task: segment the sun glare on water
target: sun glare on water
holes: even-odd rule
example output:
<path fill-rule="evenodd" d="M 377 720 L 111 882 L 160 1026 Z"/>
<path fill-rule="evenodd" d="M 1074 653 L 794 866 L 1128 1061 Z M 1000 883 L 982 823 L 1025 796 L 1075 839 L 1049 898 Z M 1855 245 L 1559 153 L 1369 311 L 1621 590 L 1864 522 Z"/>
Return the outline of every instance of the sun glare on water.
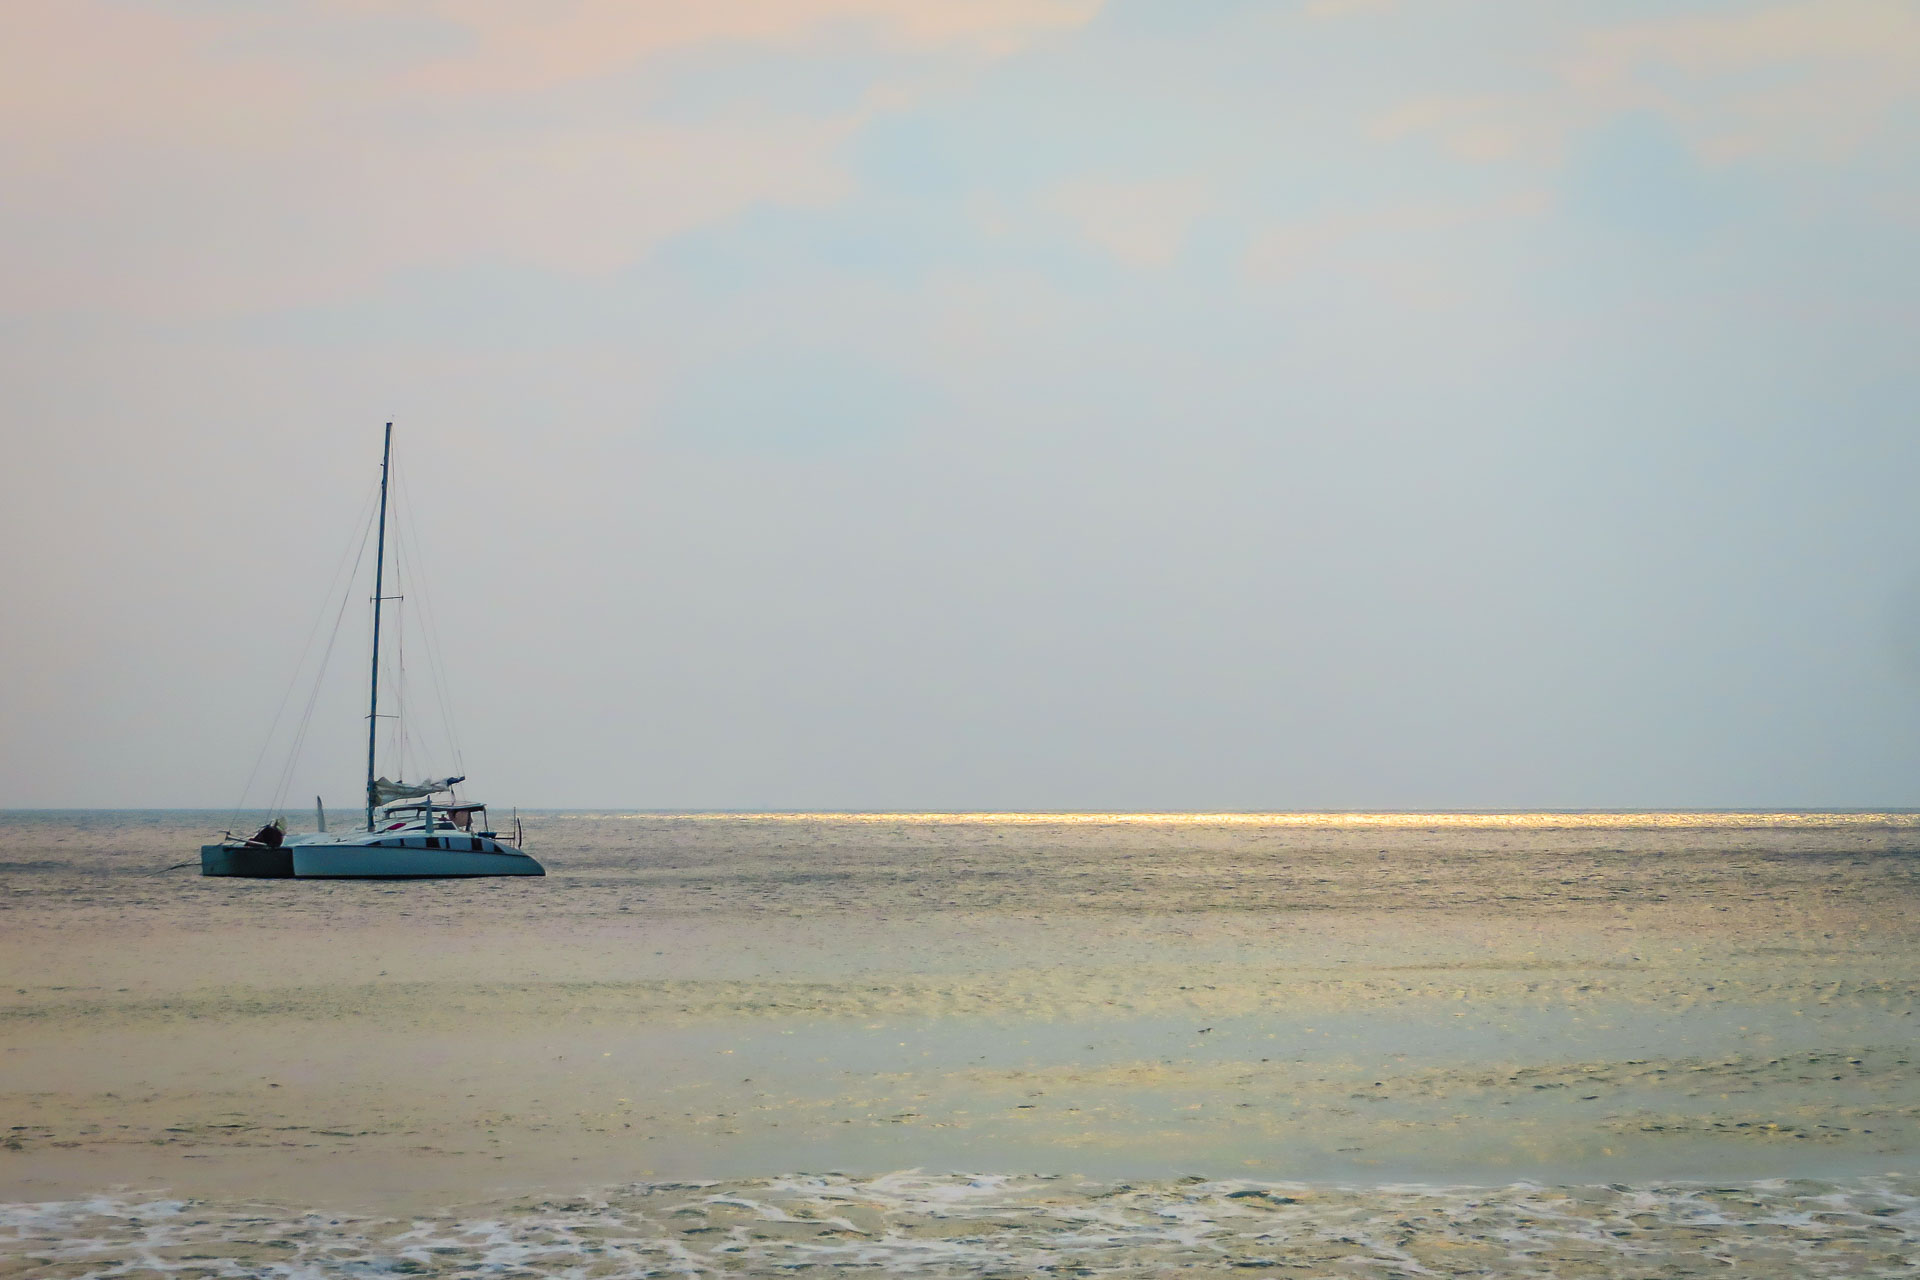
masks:
<path fill-rule="evenodd" d="M 795 811 L 791 812 L 714 811 L 671 813 L 674 819 L 779 823 L 822 822 L 880 824 L 1024 825 L 1039 826 L 1083 825 L 1240 826 L 1286 828 L 1486 829 L 1619 829 L 1790 828 L 1920 826 L 1920 811 L 1808 811 L 1366 812 L 906 812 Z M 568 817 L 617 820 L 670 816 L 654 811 L 569 812 Z"/>

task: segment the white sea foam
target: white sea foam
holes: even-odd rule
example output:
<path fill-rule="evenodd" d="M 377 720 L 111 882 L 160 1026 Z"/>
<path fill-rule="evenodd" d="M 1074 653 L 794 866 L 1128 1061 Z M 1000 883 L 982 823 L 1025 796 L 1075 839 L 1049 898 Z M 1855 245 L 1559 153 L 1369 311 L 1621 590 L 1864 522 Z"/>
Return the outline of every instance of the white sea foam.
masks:
<path fill-rule="evenodd" d="M 0 1206 L 0 1272 L 90 1280 L 137 1275 L 306 1280 L 395 1275 L 589 1277 L 640 1276 L 909 1275 L 935 1277 L 1010 1275 L 1149 1276 L 1185 1269 L 1256 1276 L 1448 1276 L 1465 1272 L 1496 1277 L 1688 1275 L 1894 1277 L 1920 1270 L 1920 1178 L 1898 1175 L 1833 1182 L 1775 1181 L 1720 1185 L 1436 1187 L 1332 1187 L 1238 1181 L 1116 1184 L 1073 1178 L 926 1174 L 915 1171 L 870 1178 L 806 1175 L 705 1184 L 640 1184 L 577 1199 L 523 1200 L 411 1220 L 291 1213 L 268 1207 L 133 1196 Z"/>

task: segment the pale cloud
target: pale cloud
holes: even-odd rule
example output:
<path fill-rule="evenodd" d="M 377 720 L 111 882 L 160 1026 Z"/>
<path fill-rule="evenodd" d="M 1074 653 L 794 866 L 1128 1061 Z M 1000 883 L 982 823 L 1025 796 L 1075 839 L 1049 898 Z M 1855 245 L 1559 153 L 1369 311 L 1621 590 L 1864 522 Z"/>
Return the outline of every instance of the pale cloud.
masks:
<path fill-rule="evenodd" d="M 1560 30 L 1556 43 L 1535 54 L 1541 82 L 1510 90 L 1422 96 L 1379 116 L 1374 132 L 1385 139 L 1427 133 L 1455 155 L 1478 162 L 1557 159 L 1572 135 L 1627 113 L 1648 113 L 1666 119 L 1697 153 L 1715 163 L 1744 158 L 1819 158 L 1860 147 L 1904 108 L 1920 103 L 1920 7 L 1903 0 L 1818 0 L 1734 12 L 1618 24 L 1591 21 Z"/>
<path fill-rule="evenodd" d="M 18 0 L 7 7 L 7 40 L 0 45 L 0 130 L 65 138 L 95 130 L 137 130 L 186 112 L 194 126 L 222 133 L 270 122 L 287 102 L 326 88 L 380 95 L 400 86 L 466 93 L 528 93 L 606 75 L 670 52 L 729 42 L 792 44 L 824 30 L 862 24 L 883 44 L 920 49 L 960 49 L 1005 57 L 1036 38 L 1082 25 L 1094 16 L 1103 0 L 984 0 L 963 4 L 928 4 L 905 0 L 582 0 L 563 4 L 527 4 L 512 0 L 385 4 L 364 0 L 321 0 L 305 5 L 137 7 L 92 0 Z M 408 25 L 442 27 L 448 36 L 435 47 L 393 52 L 395 28 Z M 363 45 L 363 56 L 342 60 L 341 48 Z"/>
<path fill-rule="evenodd" d="M 1127 266 L 1144 269 L 1166 267 L 1176 262 L 1193 223 L 1213 206 L 1215 200 L 1203 184 L 1189 180 L 1130 182 L 1083 180 L 1060 184 L 1040 200 L 1043 208 L 1067 219 L 1087 242 Z"/>
<path fill-rule="evenodd" d="M 1437 138 L 1450 153 L 1462 159 L 1486 164 L 1556 151 L 1567 130 L 1569 118 L 1564 111 L 1522 110 L 1514 97 L 1481 93 L 1424 97 L 1402 104 L 1376 119 L 1369 133 L 1376 139 L 1389 142 L 1408 136 L 1428 135 Z"/>
<path fill-rule="evenodd" d="M 1567 89 L 1602 110 L 1651 110 L 1669 117 L 1712 159 L 1785 151 L 1808 156 L 1860 145 L 1899 105 L 1920 102 L 1920 8 L 1906 0 L 1817 0 L 1732 15 L 1647 22 L 1592 33 L 1562 68 Z"/>
<path fill-rule="evenodd" d="M 604 272 L 636 261 L 669 238 L 763 202 L 821 206 L 844 197 L 843 143 L 872 114 L 912 102 L 917 76 L 940 77 L 943 59 L 981 64 L 1092 17 L 1099 0 L 987 0 L 979 4 L 927 5 L 898 0 L 709 0 L 703 3 L 427 3 L 399 6 L 348 0 L 278 6 L 141 6 L 65 0 L 25 0 L 10 7 L 0 69 L 0 209 L 11 246 L 0 255 L 0 281 L 13 307 L 101 309 L 154 317 L 287 306 L 353 294 L 396 272 L 493 259 L 571 272 Z M 907 55 L 865 70 L 872 83 L 828 111 L 798 111 L 762 104 L 688 121 L 648 108 L 649 68 L 694 49 L 760 48 L 797 58 L 831 53 L 806 42 L 853 27 L 879 48 Z"/>
<path fill-rule="evenodd" d="M 12 166 L 63 167 L 71 161 L 71 148 L 109 137 L 144 141 L 167 135 L 187 135 L 218 141 L 272 128 L 284 119 L 291 88 L 273 65 L 243 60 L 212 61 L 210 47 L 223 27 L 216 17 L 204 12 L 174 12 L 131 6 L 27 0 L 8 7 L 5 41 L 0 41 L 0 135 Z"/>
<path fill-rule="evenodd" d="M 587 0 L 565 5 L 530 5 L 512 0 L 478 3 L 446 1 L 434 10 L 473 33 L 474 47 L 422 69 L 423 78 L 435 87 L 467 92 L 526 91 L 596 75 L 672 50 L 722 41 L 791 42 L 835 24 L 867 24 L 884 40 L 909 46 L 969 48 L 1000 55 L 1014 52 L 1035 37 L 1085 24 L 1100 7 L 1101 0 L 979 0 L 969 3 L 927 3 L 923 0 L 707 0 L 693 5 L 679 0 Z"/>
<path fill-rule="evenodd" d="M 37 191 L 12 197 L 16 243 L 0 260 L 10 306 L 111 310 L 151 318 L 282 307 L 352 295 L 396 271 L 429 269 L 467 261 L 515 261 L 572 273 L 606 272 L 635 260 L 666 239 L 759 202 L 829 204 L 845 191 L 836 152 L 855 122 L 798 118 L 680 126 L 648 121 L 556 132 L 464 130 L 425 142 L 383 136 L 378 129 L 334 129 L 309 121 L 246 146 L 232 142 L 196 158 L 189 143 L 117 165 L 59 174 Z"/>
<path fill-rule="evenodd" d="M 1493 199 L 1478 201 L 1419 200 L 1369 209 L 1343 211 L 1319 217 L 1280 222 L 1266 228 L 1252 240 L 1244 257 L 1249 276 L 1264 284 L 1279 283 L 1316 270 L 1329 269 L 1370 274 L 1403 272 L 1408 250 L 1465 230 L 1540 217 L 1551 209 L 1551 198 L 1544 190 L 1522 189 Z"/>
<path fill-rule="evenodd" d="M 1382 12 L 1392 7 L 1396 0 L 1310 0 L 1305 9 L 1309 17 L 1327 19 L 1341 18 L 1359 14 Z"/>

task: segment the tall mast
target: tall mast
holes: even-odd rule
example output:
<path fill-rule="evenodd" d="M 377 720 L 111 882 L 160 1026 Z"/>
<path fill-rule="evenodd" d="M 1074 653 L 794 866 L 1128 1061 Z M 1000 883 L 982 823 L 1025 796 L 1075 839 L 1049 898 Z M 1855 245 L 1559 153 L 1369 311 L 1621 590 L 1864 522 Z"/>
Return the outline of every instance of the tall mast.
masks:
<path fill-rule="evenodd" d="M 388 422 L 385 428 L 382 462 L 375 587 L 373 599 L 373 630 L 366 786 L 366 822 L 368 831 L 373 832 L 376 803 L 375 778 L 375 759 L 378 713 L 378 696 L 381 608 L 383 592 L 384 550 L 384 532 L 386 519 L 392 424 Z"/>

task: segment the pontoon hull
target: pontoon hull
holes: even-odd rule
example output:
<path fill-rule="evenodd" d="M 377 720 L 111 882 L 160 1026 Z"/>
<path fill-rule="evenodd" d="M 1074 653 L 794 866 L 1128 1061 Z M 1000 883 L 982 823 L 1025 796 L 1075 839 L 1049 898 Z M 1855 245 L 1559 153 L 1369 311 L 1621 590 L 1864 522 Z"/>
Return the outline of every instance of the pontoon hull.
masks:
<path fill-rule="evenodd" d="M 544 876 L 544 867 L 532 857 L 499 842 L 474 837 L 452 836 L 391 836 L 362 843 L 297 843 L 277 848 L 219 845 L 201 846 L 201 875 L 258 878 L 426 879 L 516 875 Z"/>
<path fill-rule="evenodd" d="M 405 847 L 365 844 L 299 845 L 291 850 L 293 875 L 299 878 L 397 879 L 458 878 L 517 875 L 542 877 L 545 868 L 534 858 L 505 846 L 495 846 L 495 850 Z"/>
<path fill-rule="evenodd" d="M 201 846 L 201 875 L 206 876 L 221 876 L 259 878 L 289 878 L 295 875 L 291 849 L 217 844 Z"/>

